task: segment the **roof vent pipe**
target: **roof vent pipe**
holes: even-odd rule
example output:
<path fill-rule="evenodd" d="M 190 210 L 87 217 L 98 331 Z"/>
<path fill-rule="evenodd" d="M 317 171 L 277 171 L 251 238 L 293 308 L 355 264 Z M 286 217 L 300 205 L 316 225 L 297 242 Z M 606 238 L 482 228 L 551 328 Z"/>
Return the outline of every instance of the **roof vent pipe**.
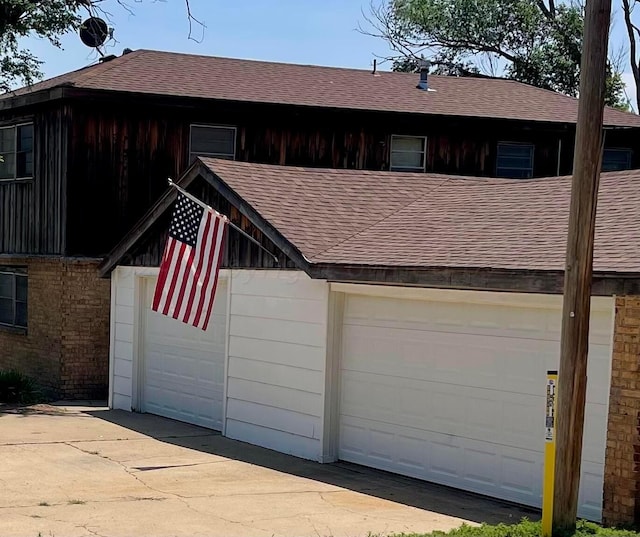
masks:
<path fill-rule="evenodd" d="M 420 75 L 420 79 L 418 84 L 416 87 L 419 89 L 427 91 L 429 89 L 428 82 L 428 76 L 430 65 L 429 61 L 422 58 L 418 62 L 419 69 Z"/>

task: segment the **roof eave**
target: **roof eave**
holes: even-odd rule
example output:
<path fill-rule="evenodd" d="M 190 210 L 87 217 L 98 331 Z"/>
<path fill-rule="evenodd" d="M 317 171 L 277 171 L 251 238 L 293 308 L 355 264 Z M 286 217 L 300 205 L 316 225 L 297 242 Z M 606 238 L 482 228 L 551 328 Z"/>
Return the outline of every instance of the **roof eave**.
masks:
<path fill-rule="evenodd" d="M 477 115 L 438 114 L 427 111 L 421 112 L 382 110 L 364 107 L 356 108 L 329 106 L 318 104 L 313 105 L 261 101 L 185 96 L 157 93 L 150 93 L 123 91 L 97 88 L 86 88 L 68 84 L 52 88 L 6 98 L 0 100 L 0 111 L 8 110 L 63 98 L 71 98 L 116 96 L 119 98 L 125 96 L 143 99 L 148 103 L 150 99 L 173 100 L 177 102 L 192 102 L 196 107 L 203 103 L 224 103 L 238 105 L 248 105 L 269 106 L 348 113 L 360 113 L 390 115 L 401 115 L 417 117 L 446 118 L 453 120 L 495 121 L 511 123 L 528 123 L 556 128 L 561 127 L 575 127 L 576 122 L 557 121 Z M 640 129 L 640 125 L 621 125 L 604 123 L 604 130 L 621 130 Z"/>
<path fill-rule="evenodd" d="M 563 294 L 564 270 L 508 269 L 461 267 L 422 267 L 319 263 L 311 265 L 309 273 L 311 278 L 346 283 L 366 283 L 387 285 L 453 289 L 552 294 Z M 592 296 L 633 295 L 640 294 L 640 273 L 593 272 Z"/>
<path fill-rule="evenodd" d="M 0 100 L 0 112 L 6 111 L 39 104 L 50 101 L 59 100 L 65 97 L 69 86 L 57 86 L 55 87 L 26 93 L 18 95 L 5 97 Z"/>

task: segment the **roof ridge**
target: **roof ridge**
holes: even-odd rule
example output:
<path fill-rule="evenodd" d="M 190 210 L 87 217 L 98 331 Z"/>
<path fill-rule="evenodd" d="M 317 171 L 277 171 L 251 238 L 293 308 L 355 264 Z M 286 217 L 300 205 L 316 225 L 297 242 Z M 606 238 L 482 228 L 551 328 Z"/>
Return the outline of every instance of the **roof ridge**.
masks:
<path fill-rule="evenodd" d="M 399 212 L 422 200 L 425 196 L 434 192 L 446 183 L 456 178 L 453 176 L 445 176 L 445 178 L 437 185 L 405 204 L 395 209 L 370 225 L 363 228 L 353 233 L 353 234 L 325 249 L 315 253 L 310 257 L 314 258 L 328 252 L 337 247 L 347 242 L 377 225 L 392 216 L 394 212 Z"/>

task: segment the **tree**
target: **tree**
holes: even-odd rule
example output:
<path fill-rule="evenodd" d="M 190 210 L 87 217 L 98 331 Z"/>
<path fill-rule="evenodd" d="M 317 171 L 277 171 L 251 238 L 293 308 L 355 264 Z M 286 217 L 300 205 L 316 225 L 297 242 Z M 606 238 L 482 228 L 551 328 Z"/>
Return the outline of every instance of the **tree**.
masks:
<path fill-rule="evenodd" d="M 61 47 L 60 37 L 66 32 L 78 30 L 83 17 L 100 16 L 109 19 L 108 6 L 115 5 L 130 12 L 131 9 L 124 0 L 0 0 L 0 93 L 8 91 L 15 85 L 29 85 L 43 76 L 40 69 L 42 62 L 33 54 L 19 44 L 21 39 L 30 36 L 35 36 L 46 39 L 55 47 Z M 204 29 L 204 24 L 194 17 L 190 8 L 189 0 L 182 0 L 185 2 L 189 26 L 189 38 L 192 38 L 192 24 L 196 23 Z"/>
<path fill-rule="evenodd" d="M 32 34 L 47 39 L 55 46 L 60 47 L 59 36 L 67 30 L 77 28 L 79 21 L 78 11 L 87 5 L 86 0 L 53 0 L 40 2 L 25 0 L 0 0 L 0 90 L 9 91 L 12 82 L 21 81 L 30 85 L 40 73 L 40 62 L 29 50 L 19 47 L 19 39 Z"/>
<path fill-rule="evenodd" d="M 573 96 L 578 96 L 584 13 L 582 6 L 576 3 L 557 3 L 553 0 L 388 0 L 385 4 L 371 6 L 370 15 L 366 17 L 370 27 L 365 33 L 383 38 L 397 54 L 389 59 L 395 60 L 394 67 L 405 68 L 421 54 L 427 53 L 437 72 L 462 76 L 478 75 L 501 76 Z M 606 100 L 608 105 L 627 108 L 623 79 L 613 62 L 609 62 Z"/>
<path fill-rule="evenodd" d="M 636 86 L 636 94 L 635 98 L 636 102 L 637 110 L 640 111 L 640 74 L 638 45 L 637 41 L 640 36 L 640 29 L 634 22 L 633 12 L 639 0 L 622 0 L 622 9 L 629 42 L 629 60 Z"/>

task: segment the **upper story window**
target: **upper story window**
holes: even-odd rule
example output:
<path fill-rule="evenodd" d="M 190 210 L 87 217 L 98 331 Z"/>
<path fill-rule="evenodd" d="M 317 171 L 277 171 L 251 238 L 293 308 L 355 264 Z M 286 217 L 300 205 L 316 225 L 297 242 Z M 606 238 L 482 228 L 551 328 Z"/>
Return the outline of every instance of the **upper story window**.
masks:
<path fill-rule="evenodd" d="M 392 135 L 391 140 L 390 167 L 391 171 L 409 171 L 422 172 L 425 170 L 426 158 L 426 145 L 427 141 L 426 137 Z"/>
<path fill-rule="evenodd" d="M 533 174 L 534 144 L 518 143 L 499 142 L 497 146 L 496 173 L 496 177 L 515 178 L 531 178 Z"/>
<path fill-rule="evenodd" d="M 196 156 L 203 156 L 235 160 L 236 134 L 236 127 L 197 125 L 191 125 L 190 138 L 190 162 L 192 162 Z"/>
<path fill-rule="evenodd" d="M 0 127 L 0 180 L 13 180 L 33 177 L 33 139 L 34 135 L 33 124 L 28 124 L 14 125 L 6 127 Z"/>
<path fill-rule="evenodd" d="M 602 170 L 603 172 L 612 171 L 627 170 L 631 168 L 631 161 L 632 153 L 631 149 L 614 148 L 616 149 L 607 148 L 603 150 Z"/>
<path fill-rule="evenodd" d="M 0 266 L 0 326 L 7 326 L 19 328 L 27 328 L 27 272 L 25 268 L 4 267 Z"/>

